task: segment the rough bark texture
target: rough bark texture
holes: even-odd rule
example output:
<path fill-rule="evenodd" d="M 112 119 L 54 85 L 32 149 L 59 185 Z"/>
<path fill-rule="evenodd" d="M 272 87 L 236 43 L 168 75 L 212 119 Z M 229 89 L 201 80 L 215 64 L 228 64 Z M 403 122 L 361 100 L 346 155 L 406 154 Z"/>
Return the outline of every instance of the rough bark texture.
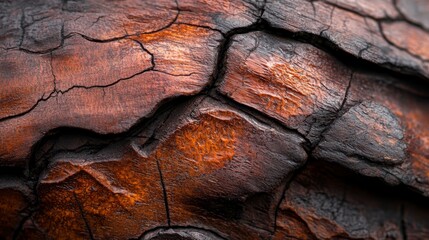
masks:
<path fill-rule="evenodd" d="M 400 240 L 429 239 L 429 2 L 424 0 L 260 0 L 207 1 L 203 0 L 120 1 L 72 0 L 2 1 L 0 5 L 0 239 L 395 239 Z"/>

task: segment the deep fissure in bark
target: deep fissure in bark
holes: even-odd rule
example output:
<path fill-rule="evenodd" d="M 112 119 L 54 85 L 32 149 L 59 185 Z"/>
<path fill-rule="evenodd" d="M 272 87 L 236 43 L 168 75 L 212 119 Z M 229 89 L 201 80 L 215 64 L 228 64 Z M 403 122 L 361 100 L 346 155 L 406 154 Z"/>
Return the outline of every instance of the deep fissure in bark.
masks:
<path fill-rule="evenodd" d="M 421 76 L 410 75 L 401 73 L 397 71 L 388 69 L 359 58 L 343 51 L 333 43 L 322 36 L 312 34 L 304 32 L 294 33 L 281 29 L 273 28 L 267 21 L 260 19 L 256 23 L 246 27 L 234 29 L 225 34 L 219 48 L 216 64 L 212 74 L 212 79 L 208 86 L 199 95 L 172 99 L 162 103 L 152 116 L 141 120 L 126 132 L 118 134 L 104 135 L 97 134 L 91 131 L 77 128 L 60 128 L 53 130 L 32 147 L 31 158 L 26 174 L 29 184 L 34 192 L 35 200 L 29 209 L 28 217 L 24 219 L 18 228 L 14 238 L 19 237 L 19 231 L 23 224 L 37 209 L 38 201 L 38 197 L 36 189 L 40 176 L 49 164 L 49 160 L 59 152 L 50 152 L 49 148 L 45 153 L 40 154 L 41 149 L 51 140 L 63 135 L 67 135 L 68 131 L 74 132 L 78 131 L 83 137 L 91 136 L 99 139 L 103 139 L 102 143 L 98 145 L 84 145 L 77 149 L 71 150 L 74 152 L 86 152 L 89 154 L 96 152 L 112 143 L 120 141 L 134 137 L 149 124 L 153 124 L 158 119 L 160 114 L 173 109 L 178 105 L 191 100 L 200 95 L 208 95 L 217 100 L 249 114 L 251 116 L 263 121 L 273 124 L 280 125 L 288 130 L 305 138 L 296 131 L 289 128 L 277 120 L 262 113 L 252 108 L 238 103 L 231 99 L 216 92 L 217 83 L 222 80 L 225 73 L 225 66 L 228 59 L 227 55 L 233 36 L 239 34 L 243 34 L 255 31 L 263 31 L 287 39 L 292 39 L 311 44 L 329 53 L 339 59 L 354 71 L 365 71 L 382 72 L 400 78 L 412 79 L 412 83 L 416 82 L 425 88 L 429 87 L 428 83 L 423 81 Z M 160 180 L 165 199 L 165 206 L 167 214 L 168 227 L 171 227 L 167 198 L 167 192 L 162 177 L 162 171 L 157 161 L 160 176 Z M 326 129 L 340 116 L 339 112 L 343 111 L 344 106 L 353 76 L 352 73 L 343 101 L 335 119 L 328 125 Z M 0 171 L 18 175 L 23 172 L 18 169 L 9 169 L 1 168 Z M 312 158 L 311 152 L 315 145 L 312 145 L 308 140 L 305 148 L 310 158 Z M 404 222 L 401 219 L 402 225 L 403 238 L 407 239 Z M 153 55 L 149 52 L 152 56 L 152 68 L 144 70 L 143 72 L 153 70 L 155 64 Z M 32 110 L 32 109 L 19 115 L 2 119 L 2 121 L 21 116 Z M 64 94 L 73 88 L 77 88 L 81 86 L 73 86 L 73 87 L 61 93 Z M 96 87 L 108 87 L 115 84 L 115 83 L 104 86 L 93 86 Z M 56 92 L 55 76 L 53 72 L 54 86 Z M 41 101 L 47 100 L 52 94 L 48 98 L 39 100 L 33 108 Z M 294 176 L 307 166 L 305 164 Z M 93 237 L 90 228 L 87 226 L 92 239 Z M 135 75 L 128 78 L 120 79 L 117 82 L 131 78 Z M 86 38 L 85 39 L 97 42 L 98 40 Z M 284 192 L 287 192 L 287 184 L 285 184 Z M 112 39 L 100 42 L 119 40 L 117 39 Z M 293 177 L 286 182 L 293 181 Z M 42 155 L 36 159 L 37 154 Z M 75 195 L 76 201 L 78 202 L 77 196 Z M 400 212 L 403 214 L 403 207 Z"/>

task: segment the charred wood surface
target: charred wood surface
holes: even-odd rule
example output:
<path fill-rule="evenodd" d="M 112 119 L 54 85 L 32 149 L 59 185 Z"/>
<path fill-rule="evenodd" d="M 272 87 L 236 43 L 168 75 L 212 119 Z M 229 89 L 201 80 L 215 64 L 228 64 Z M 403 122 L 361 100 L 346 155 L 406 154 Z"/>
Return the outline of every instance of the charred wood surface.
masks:
<path fill-rule="evenodd" d="M 0 4 L 0 239 L 375 239 L 407 240 L 429 239 L 429 2 L 424 0 L 278 0 L 251 0 L 209 1 L 201 0 L 121 1 L 75 0 L 15 1 L 2 0 Z"/>

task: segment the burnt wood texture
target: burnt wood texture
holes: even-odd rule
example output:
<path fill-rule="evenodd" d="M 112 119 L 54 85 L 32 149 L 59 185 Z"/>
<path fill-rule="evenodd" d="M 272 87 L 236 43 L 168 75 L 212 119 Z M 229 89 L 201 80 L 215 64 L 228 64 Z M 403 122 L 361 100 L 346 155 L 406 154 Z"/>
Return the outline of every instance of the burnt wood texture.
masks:
<path fill-rule="evenodd" d="M 429 239 L 429 0 L 169 0 L 150 1 L 134 0 L 113 1 L 109 0 L 0 0 L 0 239 L 345 239 L 406 240 Z"/>

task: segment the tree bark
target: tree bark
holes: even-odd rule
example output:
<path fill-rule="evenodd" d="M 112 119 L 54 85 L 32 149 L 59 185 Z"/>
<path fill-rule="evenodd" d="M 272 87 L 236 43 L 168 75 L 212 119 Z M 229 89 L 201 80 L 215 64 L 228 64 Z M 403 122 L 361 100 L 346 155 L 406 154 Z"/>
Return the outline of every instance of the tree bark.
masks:
<path fill-rule="evenodd" d="M 199 0 L 123 1 L 86 0 L 6 1 L 0 3 L 0 239 L 403 239 L 429 239 L 429 2 L 422 0 L 364 0 L 360 1 L 256 0 L 210 1 Z"/>

